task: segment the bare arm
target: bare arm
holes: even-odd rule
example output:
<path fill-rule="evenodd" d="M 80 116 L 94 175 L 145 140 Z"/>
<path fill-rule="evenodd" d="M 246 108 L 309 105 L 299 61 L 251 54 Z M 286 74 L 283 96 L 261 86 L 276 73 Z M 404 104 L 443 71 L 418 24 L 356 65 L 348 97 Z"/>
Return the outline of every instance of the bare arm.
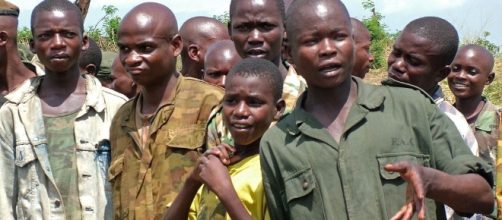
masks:
<path fill-rule="evenodd" d="M 402 209 L 392 218 L 395 219 L 410 219 L 416 211 L 419 219 L 425 219 L 425 197 L 433 199 L 449 206 L 458 212 L 465 213 L 477 213 L 490 214 L 493 208 L 494 198 L 489 184 L 484 178 L 477 174 L 473 174 L 451 175 L 438 170 L 421 166 L 404 161 L 384 166 L 387 171 L 399 172 L 402 178 L 408 182 L 407 199 L 408 203 L 404 205 Z"/>
<path fill-rule="evenodd" d="M 224 206 L 231 218 L 235 220 L 251 220 L 252 218 L 241 202 L 234 188 L 229 175 L 227 169 L 220 160 L 220 159 L 213 155 L 209 155 L 201 160 L 201 169 L 200 177 L 203 181 L 218 197 Z"/>

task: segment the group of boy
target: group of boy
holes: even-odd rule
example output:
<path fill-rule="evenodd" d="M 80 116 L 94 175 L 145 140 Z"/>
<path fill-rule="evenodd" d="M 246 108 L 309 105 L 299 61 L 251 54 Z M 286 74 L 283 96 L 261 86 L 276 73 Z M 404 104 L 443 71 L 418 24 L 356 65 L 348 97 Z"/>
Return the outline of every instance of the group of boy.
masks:
<path fill-rule="evenodd" d="M 455 104 L 471 123 L 492 120 L 494 116 L 479 113 L 494 111 L 481 95 L 483 86 L 492 81 L 493 58 L 485 51 L 474 46 L 462 48 L 457 55 L 458 36 L 453 26 L 443 19 L 432 17 L 417 19 L 408 24 L 397 39 L 389 59 L 389 78 L 382 86 L 368 85 L 361 80 L 373 58 L 369 52 L 369 34 L 358 21 L 351 19 L 343 3 L 337 0 L 296 0 L 288 3 L 287 13 L 283 0 L 231 0 L 228 36 L 216 27 L 225 28 L 213 19 L 198 17 L 185 22 L 179 33 L 176 18 L 170 9 L 159 3 L 142 3 L 128 12 L 120 23 L 117 61 L 140 91 L 129 99 L 102 86 L 98 79 L 79 70 L 79 56 L 88 48 L 89 40 L 83 33 L 83 21 L 78 8 L 67 0 L 44 0 L 32 12 L 31 24 L 33 39 L 30 46 L 45 67 L 45 75 L 26 80 L 14 88 L 7 84 L 5 103 L 0 109 L 0 177 L 0 212 L 5 219 L 348 219 L 408 219 L 417 214 L 419 219 L 446 219 L 444 203 L 464 217 L 474 213 L 490 214 L 494 207 L 493 182 L 494 140 L 495 124 L 475 123 L 476 136 L 486 137 L 486 145 L 477 144 L 472 129 L 454 124 L 456 113 L 441 100 L 438 82 L 452 72 L 448 79 L 457 99 Z M 9 39 L 10 46 L 2 46 L 1 57 L 18 48 Z M 183 63 L 182 74 L 176 72 L 176 57 L 181 54 Z M 0 31 L 0 40 L 8 39 L 10 28 Z M 3 68 L 13 75 L 21 71 Z M 474 91 L 470 91 L 470 84 L 476 84 Z M 472 60 L 480 56 L 485 62 Z M 478 102 L 467 105 L 465 100 Z M 483 159 L 473 156 L 479 152 Z"/>

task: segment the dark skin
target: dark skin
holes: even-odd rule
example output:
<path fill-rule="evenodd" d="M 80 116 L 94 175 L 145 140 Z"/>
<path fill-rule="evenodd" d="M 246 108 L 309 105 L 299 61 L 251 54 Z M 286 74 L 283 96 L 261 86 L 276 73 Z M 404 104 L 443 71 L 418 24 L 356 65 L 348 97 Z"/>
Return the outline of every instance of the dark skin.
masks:
<path fill-rule="evenodd" d="M 141 103 L 141 113 L 146 114 L 152 114 L 156 112 L 163 100 L 170 96 L 174 90 L 179 74 L 175 71 L 176 57 L 180 54 L 182 47 L 182 42 L 181 38 L 177 33 L 177 27 L 176 20 L 172 12 L 166 7 L 157 3 L 146 3 L 138 5 L 134 8 L 126 15 L 121 23 L 119 30 L 119 56 L 122 64 L 126 70 L 137 84 L 141 86 L 142 103 Z"/>
<path fill-rule="evenodd" d="M 32 51 L 37 54 L 41 62 L 45 66 L 46 74 L 39 88 L 38 92 L 41 102 L 43 114 L 48 115 L 57 115 L 74 112 L 81 108 L 85 101 L 86 93 L 86 86 L 85 79 L 80 74 L 78 63 L 78 59 L 81 51 L 87 49 L 88 45 L 87 37 L 83 35 L 80 22 L 78 18 L 79 14 L 73 11 L 68 11 L 54 10 L 52 11 L 40 11 L 37 15 L 32 26 L 32 32 L 34 37 L 30 44 Z"/>
<path fill-rule="evenodd" d="M 298 72 L 303 75 L 307 82 L 309 88 L 303 107 L 315 117 L 328 131 L 336 141 L 340 140 L 349 110 L 357 94 L 355 87 L 349 77 L 353 58 L 350 28 L 348 13 L 334 1 L 322 1 L 310 2 L 299 7 L 291 9 L 287 13 L 295 14 L 286 24 L 289 41 L 288 49 L 290 61 Z M 489 185 L 480 175 L 474 174 L 451 175 L 438 170 L 416 165 L 406 161 L 390 164 L 386 164 L 385 169 L 392 172 L 399 172 L 402 178 L 408 182 L 407 202 L 399 212 L 394 215 L 392 219 L 411 219 L 413 215 L 418 214 L 419 219 L 425 219 L 426 212 L 424 203 L 425 197 L 434 199 L 445 204 L 462 213 L 491 213 L 494 198 Z M 336 94 L 327 97 L 323 94 Z"/>
<path fill-rule="evenodd" d="M 195 17 L 188 20 L 184 23 L 180 29 L 180 35 L 183 39 L 182 64 L 182 68 L 180 72 L 185 76 L 187 76 L 202 79 L 206 53 L 209 46 L 213 43 L 220 40 L 226 40 L 230 39 L 227 28 L 224 24 L 213 18 L 205 17 Z"/>
<path fill-rule="evenodd" d="M 241 58 L 235 49 L 233 42 L 229 40 L 223 40 L 215 43 L 209 47 L 207 52 L 204 67 L 204 75 L 203 80 L 207 82 L 225 88 L 225 78 L 229 71 L 235 64 L 241 60 Z"/>
<path fill-rule="evenodd" d="M 440 81 L 447 77 L 451 69 L 445 62 L 443 57 L 441 55 L 438 46 L 432 44 L 430 40 L 413 33 L 405 28 L 394 44 L 393 49 L 388 59 L 388 76 L 393 79 L 414 85 L 424 90 L 430 95 L 434 94 L 435 89 Z"/>
<path fill-rule="evenodd" d="M 351 18 L 351 22 L 352 26 L 354 43 L 355 43 L 355 56 L 354 67 L 351 75 L 357 76 L 361 78 L 364 78 L 366 74 L 369 70 L 371 63 L 375 60 L 370 52 L 371 41 L 371 37 L 370 33 L 363 23 L 355 18 Z"/>
<path fill-rule="evenodd" d="M 253 219 L 240 201 L 233 185 L 226 166 L 234 164 L 248 157 L 259 153 L 259 142 L 261 137 L 268 128 L 272 121 L 279 119 L 285 107 L 285 102 L 281 99 L 274 101 L 272 89 L 272 86 L 262 82 L 261 78 L 251 77 L 247 78 L 235 75 L 227 79 L 227 89 L 225 95 L 223 107 L 224 119 L 225 124 L 234 138 L 235 143 L 235 147 L 231 147 L 225 144 L 218 146 L 207 151 L 199 159 L 194 170 L 164 217 L 164 219 L 187 219 L 188 212 L 193 199 L 201 185 L 204 184 L 217 195 L 227 211 L 231 219 Z"/>
<path fill-rule="evenodd" d="M 469 123 L 474 123 L 485 104 L 483 100 L 482 95 L 485 86 L 489 85 L 494 80 L 495 74 L 493 71 L 494 61 L 492 54 L 486 49 L 477 45 L 467 45 L 460 48 L 456 56 L 451 65 L 451 72 L 447 78 L 450 89 L 455 96 L 456 100 L 455 106 L 466 118 Z"/>
<path fill-rule="evenodd" d="M 36 74 L 28 69 L 22 62 L 17 50 L 17 44 L 16 40 L 17 30 L 18 21 L 16 17 L 12 16 L 0 16 L 0 86 L 0 95 L 6 95 L 11 92 L 18 87 L 21 83 L 30 78 L 36 76 Z"/>
<path fill-rule="evenodd" d="M 112 65 L 112 78 L 111 89 L 112 89 L 122 94 L 123 94 L 129 98 L 132 98 L 138 94 L 139 90 L 139 88 L 137 84 L 133 81 L 124 68 L 121 63 L 119 57 L 116 57 Z"/>
<path fill-rule="evenodd" d="M 281 58 L 282 41 L 285 38 L 284 23 L 279 10 L 274 0 L 267 0 L 261 1 L 248 0 L 244 1 L 236 1 L 233 10 L 231 20 L 229 26 L 230 37 L 235 44 L 236 50 L 242 58 L 253 57 L 266 59 L 277 65 L 284 79 L 287 74 L 287 69 L 283 64 Z"/>

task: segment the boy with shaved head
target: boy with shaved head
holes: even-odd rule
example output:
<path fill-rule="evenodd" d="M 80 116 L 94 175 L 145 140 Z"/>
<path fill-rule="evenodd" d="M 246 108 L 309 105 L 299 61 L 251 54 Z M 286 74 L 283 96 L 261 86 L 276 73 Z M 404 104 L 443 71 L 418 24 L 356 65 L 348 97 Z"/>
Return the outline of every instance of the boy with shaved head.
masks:
<path fill-rule="evenodd" d="M 439 82 L 447 77 L 451 70 L 449 66 L 454 58 L 458 48 L 459 38 L 456 30 L 452 24 L 442 18 L 436 17 L 424 17 L 414 20 L 408 23 L 397 39 L 389 56 L 388 61 L 388 77 L 403 82 L 411 84 L 427 92 L 434 100 L 439 109 L 447 115 L 454 123 L 456 127 L 474 155 L 479 155 L 477 142 L 473 132 L 470 128 L 463 115 L 448 102 L 444 99 L 444 95 Z"/>
<path fill-rule="evenodd" d="M 188 19 L 181 27 L 179 33 L 183 40 L 183 49 L 181 53 L 182 68 L 180 72 L 183 76 L 187 76 L 199 79 L 203 78 L 204 63 L 206 51 L 211 44 L 219 40 L 225 40 L 229 39 L 227 27 L 221 22 L 213 18 L 207 17 L 199 16 Z"/>
<path fill-rule="evenodd" d="M 113 202 L 116 219 L 159 219 L 165 209 L 169 207 L 191 171 L 204 146 L 205 129 L 210 112 L 219 104 L 223 94 L 222 89 L 194 78 L 181 76 L 176 70 L 176 58 L 182 50 L 183 42 L 177 31 L 177 21 L 171 10 L 165 6 L 157 3 L 144 3 L 137 6 L 127 13 L 120 25 L 118 35 L 119 58 L 124 68 L 141 88 L 140 93 L 121 108 L 112 122 L 111 134 L 112 162 L 109 172 L 109 178 L 113 187 Z"/>
<path fill-rule="evenodd" d="M 14 5 L 8 1 L 0 0 L 0 108 L 6 100 L 4 96 L 16 89 L 21 83 L 30 78 L 36 76 L 36 74 L 28 69 L 23 63 L 18 53 L 17 45 L 17 32 L 19 9 Z"/>
<path fill-rule="evenodd" d="M 371 35 L 369 31 L 363 23 L 359 20 L 355 18 L 351 18 L 352 32 L 354 40 L 355 48 L 355 57 L 353 72 L 352 70 L 352 75 L 359 77 L 363 79 L 368 72 L 371 64 L 375 60 L 370 52 L 371 40 Z"/>
<path fill-rule="evenodd" d="M 112 118 L 119 108 L 125 101 L 125 97 L 101 86 L 99 80 L 87 74 L 81 75 L 79 68 L 79 55 L 88 47 L 88 39 L 83 33 L 83 22 L 79 8 L 67 0 L 51 0 L 42 2 L 35 7 L 32 13 L 31 26 L 33 39 L 30 43 L 31 50 L 37 54 L 45 68 L 45 75 L 26 81 L 10 94 L 8 102 L 0 110 L 0 146 L 1 150 L 0 161 L 0 215 L 2 219 L 112 219 L 111 192 L 106 176 L 110 161 L 109 131 Z"/>
<path fill-rule="evenodd" d="M 233 42 L 229 40 L 223 40 L 215 43 L 208 48 L 206 56 L 206 61 L 204 65 L 204 76 L 203 80 L 212 84 L 225 88 L 225 80 L 226 76 L 232 67 L 238 62 L 242 59 L 239 55 L 236 50 Z"/>
<path fill-rule="evenodd" d="M 445 203 L 463 213 L 490 212 L 493 207 L 493 195 L 490 188 L 493 180 L 491 167 L 478 157 L 473 156 L 449 119 L 441 113 L 427 96 L 411 86 L 394 81 L 388 81 L 382 87 L 365 84 L 359 77 L 351 77 L 354 60 L 354 46 L 349 14 L 342 2 L 337 0 L 295 0 L 288 9 L 286 27 L 288 38 L 288 60 L 307 81 L 308 89 L 298 100 L 295 109 L 264 134 L 260 144 L 260 154 L 264 183 L 271 219 L 392 219 L 410 219 L 417 213 L 419 219 L 445 219 L 445 212 L 441 203 Z"/>

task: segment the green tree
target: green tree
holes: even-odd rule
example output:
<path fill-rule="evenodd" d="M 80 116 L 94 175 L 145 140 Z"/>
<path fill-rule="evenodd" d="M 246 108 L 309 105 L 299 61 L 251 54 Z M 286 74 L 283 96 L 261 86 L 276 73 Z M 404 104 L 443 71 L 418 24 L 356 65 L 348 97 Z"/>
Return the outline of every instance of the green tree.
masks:
<path fill-rule="evenodd" d="M 228 24 L 230 22 L 230 18 L 228 10 L 227 12 L 226 10 L 223 14 L 219 15 L 213 15 L 212 17 L 216 19 L 225 24 Z"/>
<path fill-rule="evenodd" d="M 87 35 L 97 42 L 100 47 L 104 50 L 109 51 L 116 51 L 116 45 L 118 41 L 118 29 L 121 21 L 121 17 L 117 16 L 118 9 L 114 6 L 110 5 L 105 5 L 102 9 L 106 14 L 93 26 L 89 27 L 88 32 L 87 30 Z"/>
<path fill-rule="evenodd" d="M 373 0 L 364 0 L 362 3 L 364 9 L 371 11 L 371 16 L 368 18 L 364 18 L 362 21 L 371 33 L 371 44 L 370 51 L 374 57 L 374 61 L 371 66 L 371 68 L 376 69 L 384 67 L 386 63 L 386 59 L 385 52 L 388 47 L 390 40 L 389 34 L 385 31 L 386 27 L 382 21 L 383 17 L 380 13 L 376 11 L 376 8 Z"/>
<path fill-rule="evenodd" d="M 498 46 L 494 43 L 490 41 L 487 39 L 490 35 L 490 32 L 486 31 L 484 31 L 481 36 L 479 36 L 475 38 L 464 40 L 463 45 L 468 44 L 474 44 L 482 46 L 489 50 L 493 55 L 500 55 L 501 51 L 502 53 L 500 46 Z"/>

